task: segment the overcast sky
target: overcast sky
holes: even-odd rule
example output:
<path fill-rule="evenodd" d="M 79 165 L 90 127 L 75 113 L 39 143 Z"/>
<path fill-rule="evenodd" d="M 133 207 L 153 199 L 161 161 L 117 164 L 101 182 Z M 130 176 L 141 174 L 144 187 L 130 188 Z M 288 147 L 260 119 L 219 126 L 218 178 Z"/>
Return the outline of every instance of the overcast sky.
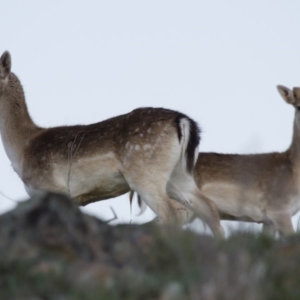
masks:
<path fill-rule="evenodd" d="M 300 2 L 296 0 L 208 1 L 130 1 L 29 1 L 1 1 L 0 7 L 1 13 L 0 23 L 1 33 L 0 54 L 5 50 L 9 50 L 12 56 L 12 71 L 18 75 L 24 87 L 30 114 L 38 125 L 47 127 L 60 125 L 85 124 L 100 121 L 142 106 L 158 106 L 182 111 L 199 122 L 203 132 L 199 150 L 226 153 L 254 153 L 285 150 L 290 144 L 292 133 L 293 109 L 282 100 L 275 87 L 278 83 L 289 87 L 300 86 L 299 70 L 300 66 Z M 83 210 L 106 219 L 111 217 L 110 206 L 114 207 L 120 222 L 140 222 L 153 218 L 150 208 L 143 217 L 136 217 L 136 205 L 131 217 L 127 195 L 115 199 L 91 204 Z M 1 144 L 0 151 L 0 191 L 16 201 L 27 197 L 22 183 L 12 169 Z M 16 204 L 0 195 L 0 214 Z"/>

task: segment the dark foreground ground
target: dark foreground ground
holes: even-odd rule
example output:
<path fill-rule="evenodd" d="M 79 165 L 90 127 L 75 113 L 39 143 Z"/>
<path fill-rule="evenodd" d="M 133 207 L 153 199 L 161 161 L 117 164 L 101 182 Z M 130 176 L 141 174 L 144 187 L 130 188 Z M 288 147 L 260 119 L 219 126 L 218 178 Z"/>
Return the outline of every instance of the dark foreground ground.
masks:
<path fill-rule="evenodd" d="M 61 195 L 47 194 L 38 198 L 34 198 L 18 205 L 16 209 L 0 216 L 0 300 L 32 300 L 49 299 L 62 300 L 66 299 L 79 300 L 143 299 L 176 300 L 190 299 L 194 300 L 235 299 L 252 300 L 267 299 L 300 299 L 300 236 L 296 235 L 284 240 L 275 240 L 259 235 L 241 233 L 233 235 L 224 242 L 216 242 L 211 238 L 172 228 L 159 228 L 153 225 L 127 225 L 111 226 L 93 217 L 83 214 L 71 200 Z"/>

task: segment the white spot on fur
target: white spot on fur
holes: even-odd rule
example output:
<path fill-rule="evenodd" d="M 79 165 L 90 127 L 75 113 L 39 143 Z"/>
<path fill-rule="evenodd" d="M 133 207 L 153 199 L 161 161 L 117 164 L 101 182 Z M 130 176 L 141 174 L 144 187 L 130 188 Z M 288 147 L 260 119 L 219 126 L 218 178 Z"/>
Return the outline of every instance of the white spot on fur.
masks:
<path fill-rule="evenodd" d="M 127 149 L 131 148 L 130 147 L 130 142 L 126 142 L 125 147 Z"/>
<path fill-rule="evenodd" d="M 151 128 L 148 128 L 147 133 L 150 134 L 151 132 Z"/>
<path fill-rule="evenodd" d="M 140 136 L 143 137 L 143 133 L 140 133 Z"/>
<path fill-rule="evenodd" d="M 135 132 L 138 132 L 139 130 L 139 128 L 137 128 L 136 127 Z"/>
<path fill-rule="evenodd" d="M 140 150 L 140 146 L 139 145 L 135 145 L 135 149 L 136 151 Z"/>
<path fill-rule="evenodd" d="M 148 150 L 152 148 L 153 147 L 149 144 L 145 144 L 143 147 L 144 150 Z"/>

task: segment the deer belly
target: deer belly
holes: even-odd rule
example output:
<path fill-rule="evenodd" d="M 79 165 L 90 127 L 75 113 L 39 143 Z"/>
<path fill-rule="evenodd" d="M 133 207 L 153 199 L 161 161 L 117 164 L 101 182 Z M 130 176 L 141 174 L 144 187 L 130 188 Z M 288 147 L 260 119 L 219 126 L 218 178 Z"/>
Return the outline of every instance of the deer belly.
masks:
<path fill-rule="evenodd" d="M 252 219 L 257 222 L 263 221 L 265 217 L 264 201 L 262 193 L 258 191 L 252 191 L 241 186 L 230 183 L 206 183 L 201 189 L 204 195 L 205 195 L 215 202 L 220 212 L 222 212 L 232 216 L 239 217 L 248 217 Z"/>
<path fill-rule="evenodd" d="M 80 178 L 74 179 L 70 185 L 70 194 L 79 201 L 79 204 L 84 205 L 88 203 L 100 200 L 103 200 L 119 196 L 129 191 L 129 187 L 121 174 L 106 174 L 102 177 L 97 174 L 99 176 L 87 175 L 85 179 Z"/>
<path fill-rule="evenodd" d="M 108 155 L 104 155 L 81 160 L 76 162 L 67 177 L 67 188 L 71 196 L 78 200 L 80 205 L 84 205 L 91 202 L 107 199 L 121 195 L 129 191 L 129 187 L 123 176 L 119 171 L 119 165 L 112 155 L 106 154 Z"/>

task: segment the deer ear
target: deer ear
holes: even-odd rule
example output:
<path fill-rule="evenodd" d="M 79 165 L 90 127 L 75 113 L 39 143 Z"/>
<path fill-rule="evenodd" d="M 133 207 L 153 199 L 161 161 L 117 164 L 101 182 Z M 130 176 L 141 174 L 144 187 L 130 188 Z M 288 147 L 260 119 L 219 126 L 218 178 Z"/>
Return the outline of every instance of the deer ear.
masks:
<path fill-rule="evenodd" d="M 294 94 L 292 90 L 284 86 L 280 85 L 278 85 L 277 88 L 280 94 L 285 101 L 289 104 L 294 104 L 296 102 L 295 99 Z"/>
<path fill-rule="evenodd" d="M 5 51 L 2 55 L 0 59 L 0 77 L 1 79 L 5 79 L 9 74 L 11 70 L 11 57 L 9 52 L 7 51 Z"/>

